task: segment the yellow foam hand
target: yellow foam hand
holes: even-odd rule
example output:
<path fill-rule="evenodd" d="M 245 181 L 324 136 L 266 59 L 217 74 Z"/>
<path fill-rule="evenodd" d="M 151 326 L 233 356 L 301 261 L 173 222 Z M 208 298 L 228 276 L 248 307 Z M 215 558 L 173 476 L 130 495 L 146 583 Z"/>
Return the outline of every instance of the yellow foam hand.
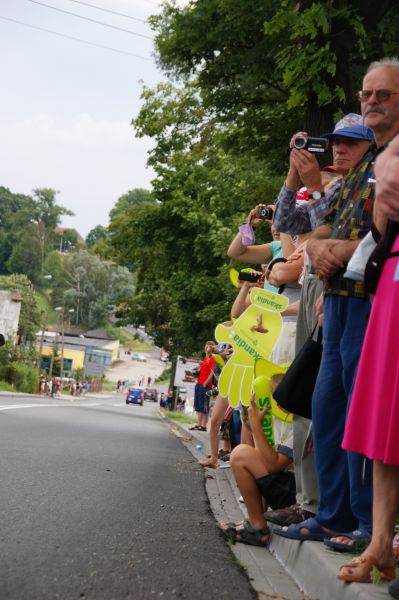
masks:
<path fill-rule="evenodd" d="M 241 402 L 248 407 L 250 401 L 255 360 L 268 359 L 276 342 L 279 338 L 282 326 L 282 319 L 280 313 L 288 304 L 288 299 L 277 294 L 254 287 L 251 291 L 251 304 L 233 324 L 220 324 L 216 327 L 215 334 L 216 340 L 221 343 L 228 342 L 233 346 L 233 353 L 230 359 L 224 367 L 219 378 L 219 389 L 221 394 L 228 397 L 231 406 L 235 407 Z"/>

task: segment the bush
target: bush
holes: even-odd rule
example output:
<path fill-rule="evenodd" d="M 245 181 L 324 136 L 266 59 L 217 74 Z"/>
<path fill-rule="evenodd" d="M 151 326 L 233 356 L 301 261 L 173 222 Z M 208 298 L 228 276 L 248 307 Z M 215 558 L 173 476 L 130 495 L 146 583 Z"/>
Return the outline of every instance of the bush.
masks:
<path fill-rule="evenodd" d="M 16 390 L 27 393 L 33 393 L 36 391 L 37 381 L 37 372 L 35 368 L 30 366 L 14 362 L 8 364 L 0 367 L 0 378 L 8 383 L 13 385 Z"/>
<path fill-rule="evenodd" d="M 170 366 L 166 368 L 165 368 L 159 376 L 155 379 L 155 383 L 163 382 L 165 381 L 169 381 L 171 376 L 171 368 Z"/>

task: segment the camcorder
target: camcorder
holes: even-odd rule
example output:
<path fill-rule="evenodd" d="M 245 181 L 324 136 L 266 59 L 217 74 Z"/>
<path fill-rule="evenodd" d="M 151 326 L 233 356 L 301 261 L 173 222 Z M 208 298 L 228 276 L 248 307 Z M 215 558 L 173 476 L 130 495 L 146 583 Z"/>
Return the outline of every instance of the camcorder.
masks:
<path fill-rule="evenodd" d="M 241 271 L 238 276 L 238 280 L 243 281 L 247 281 L 252 283 L 256 283 L 260 286 L 263 286 L 264 279 L 265 279 L 264 275 L 259 275 L 259 273 Z"/>
<path fill-rule="evenodd" d="M 294 141 L 294 147 L 300 150 L 304 149 L 310 152 L 317 152 L 322 153 L 326 151 L 329 147 L 329 143 L 328 139 L 324 138 L 320 138 L 307 136 L 297 136 Z"/>
<path fill-rule="evenodd" d="M 258 218 L 264 220 L 272 220 L 273 216 L 273 209 L 268 207 L 260 207 L 258 211 Z"/>

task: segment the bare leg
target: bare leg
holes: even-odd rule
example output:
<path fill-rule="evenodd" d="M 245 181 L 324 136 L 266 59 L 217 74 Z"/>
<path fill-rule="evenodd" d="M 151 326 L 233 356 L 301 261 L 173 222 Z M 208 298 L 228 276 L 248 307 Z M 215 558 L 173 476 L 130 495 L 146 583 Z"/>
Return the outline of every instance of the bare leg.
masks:
<path fill-rule="evenodd" d="M 219 432 L 220 426 L 223 421 L 223 418 L 228 405 L 228 399 L 218 395 L 216 401 L 215 406 L 214 406 L 211 419 L 210 430 L 210 437 L 211 455 L 209 460 L 202 460 L 198 462 L 204 466 L 217 466 L 218 459 L 219 439 Z"/>
<path fill-rule="evenodd" d="M 256 449 L 244 444 L 241 444 L 232 451 L 230 458 L 230 462 L 237 484 L 244 499 L 248 513 L 249 520 L 252 526 L 261 529 L 266 527 L 266 523 L 264 515 L 263 499 L 256 484 L 255 480 L 268 474 L 260 453 Z"/>
<path fill-rule="evenodd" d="M 371 543 L 363 553 L 362 556 L 367 557 L 374 557 L 378 566 L 382 568 L 395 564 L 392 549 L 392 542 L 394 534 L 394 529 L 399 508 L 399 466 L 387 465 L 379 461 L 374 461 L 373 466 L 373 530 Z M 345 567 L 340 569 L 340 574 L 356 574 L 356 570 L 361 567 Z"/>

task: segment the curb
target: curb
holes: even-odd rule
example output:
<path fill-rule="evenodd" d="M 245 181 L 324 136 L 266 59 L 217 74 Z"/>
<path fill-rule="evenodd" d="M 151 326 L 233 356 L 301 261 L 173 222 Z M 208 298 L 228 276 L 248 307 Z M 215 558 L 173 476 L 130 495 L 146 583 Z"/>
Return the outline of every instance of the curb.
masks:
<path fill-rule="evenodd" d="M 306 597 L 286 571 L 284 567 L 268 549 L 240 544 L 230 545 L 235 558 L 244 568 L 251 584 L 258 596 L 259 600 L 305 600 Z M 230 468 L 221 468 L 215 469 L 203 468 L 206 492 L 215 521 L 223 520 L 236 521 L 246 517 L 245 506 L 238 501 L 240 494 Z M 188 430 L 188 426 L 176 422 L 159 412 L 160 417 L 169 425 L 172 431 L 190 452 L 196 460 L 206 457 L 209 450 L 209 433 Z"/>

